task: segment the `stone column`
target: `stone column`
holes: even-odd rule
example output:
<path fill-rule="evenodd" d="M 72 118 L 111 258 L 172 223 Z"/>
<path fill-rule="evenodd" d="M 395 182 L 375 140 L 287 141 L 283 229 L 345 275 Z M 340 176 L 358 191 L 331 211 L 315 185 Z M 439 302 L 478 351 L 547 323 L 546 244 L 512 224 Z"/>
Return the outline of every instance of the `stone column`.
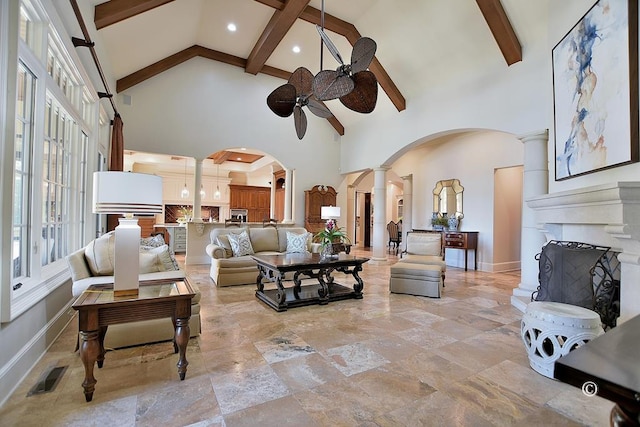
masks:
<path fill-rule="evenodd" d="M 201 213 L 201 196 L 200 191 L 202 183 L 202 169 L 203 159 L 195 159 L 195 181 L 194 185 L 193 222 L 202 222 Z"/>
<path fill-rule="evenodd" d="M 374 189 L 373 242 L 373 255 L 370 262 L 374 264 L 387 263 L 385 238 L 386 232 L 386 172 L 390 167 L 382 166 L 374 169 Z"/>
<path fill-rule="evenodd" d="M 413 180 L 412 182 L 413 175 L 409 174 L 401 177 L 403 181 L 403 206 L 402 229 L 402 247 L 406 247 L 406 240 L 407 232 L 411 231 L 412 227 L 412 194 Z"/>
<path fill-rule="evenodd" d="M 292 223 L 292 209 L 293 183 L 293 177 L 292 170 L 287 168 L 285 171 L 285 189 L 284 212 L 284 223 Z"/>
<path fill-rule="evenodd" d="M 517 137 L 524 143 L 523 205 L 522 210 L 521 253 L 521 281 L 518 287 L 514 289 L 511 301 L 512 305 L 524 312 L 532 294 L 537 289 L 538 283 L 538 264 L 535 260 L 535 255 L 540 252 L 546 241 L 545 237 L 538 228 L 535 216 L 535 211 L 528 206 L 527 202 L 530 198 L 548 193 L 548 158 L 547 154 L 548 140 L 548 129 L 540 132 L 535 132 Z"/>

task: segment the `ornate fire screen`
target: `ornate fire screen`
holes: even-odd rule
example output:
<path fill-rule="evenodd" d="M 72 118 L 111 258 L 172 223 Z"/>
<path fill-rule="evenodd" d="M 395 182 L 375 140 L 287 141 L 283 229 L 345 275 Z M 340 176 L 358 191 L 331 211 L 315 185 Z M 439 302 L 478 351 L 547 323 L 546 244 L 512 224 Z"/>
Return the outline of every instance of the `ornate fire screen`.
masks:
<path fill-rule="evenodd" d="M 605 329 L 615 327 L 617 318 L 620 312 L 620 264 L 617 258 L 617 253 L 612 251 L 607 247 L 578 242 L 558 241 L 552 240 L 547 243 L 536 257 L 539 263 L 539 287 L 532 295 L 532 300 L 560 302 L 584 307 L 596 311 L 600 316 Z"/>

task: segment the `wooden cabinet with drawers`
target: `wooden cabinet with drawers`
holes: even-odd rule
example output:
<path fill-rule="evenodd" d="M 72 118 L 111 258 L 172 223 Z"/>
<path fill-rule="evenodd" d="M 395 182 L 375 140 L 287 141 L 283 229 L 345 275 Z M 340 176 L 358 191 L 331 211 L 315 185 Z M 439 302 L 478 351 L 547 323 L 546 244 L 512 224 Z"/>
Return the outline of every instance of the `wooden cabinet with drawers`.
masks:
<path fill-rule="evenodd" d="M 465 271 L 467 271 L 467 259 L 468 250 L 471 249 L 474 251 L 474 269 L 477 270 L 477 252 L 478 232 L 472 231 L 444 231 L 444 249 L 463 249 L 465 252 Z"/>

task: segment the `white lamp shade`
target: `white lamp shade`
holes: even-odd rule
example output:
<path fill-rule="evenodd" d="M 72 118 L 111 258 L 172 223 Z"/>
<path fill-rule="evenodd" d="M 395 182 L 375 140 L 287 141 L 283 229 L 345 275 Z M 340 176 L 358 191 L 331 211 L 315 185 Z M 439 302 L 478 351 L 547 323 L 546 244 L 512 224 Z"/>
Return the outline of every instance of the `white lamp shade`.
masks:
<path fill-rule="evenodd" d="M 332 206 L 322 206 L 321 209 L 321 219 L 335 219 L 340 218 L 340 207 Z"/>
<path fill-rule="evenodd" d="M 127 172 L 110 171 L 106 172 L 95 172 L 93 176 L 93 213 L 108 214 L 122 214 L 126 213 L 149 214 L 161 213 L 163 200 L 162 195 L 162 178 L 155 175 Z"/>

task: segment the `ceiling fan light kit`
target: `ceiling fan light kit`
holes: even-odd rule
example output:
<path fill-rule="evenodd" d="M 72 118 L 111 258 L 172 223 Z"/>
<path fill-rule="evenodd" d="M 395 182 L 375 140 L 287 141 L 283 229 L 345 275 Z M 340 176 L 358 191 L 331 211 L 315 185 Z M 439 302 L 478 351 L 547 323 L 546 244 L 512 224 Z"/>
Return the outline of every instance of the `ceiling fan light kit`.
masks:
<path fill-rule="evenodd" d="M 328 36 L 324 31 L 323 26 L 315 25 L 324 45 L 340 65 L 336 70 L 322 70 L 314 76 L 309 70 L 303 67 L 297 68 L 291 75 L 287 83 L 280 86 L 270 93 L 267 99 L 267 105 L 277 115 L 281 117 L 288 117 L 293 113 L 296 133 L 300 140 L 305 136 L 307 125 L 307 119 L 302 107 L 307 106 L 312 113 L 322 118 L 330 118 L 332 114 L 322 101 L 337 99 L 348 109 L 361 113 L 371 113 L 375 108 L 378 90 L 376 77 L 372 72 L 367 70 L 373 59 L 377 48 L 375 41 L 367 37 L 362 37 L 356 41 L 353 48 L 350 64 L 344 64 L 339 52 Z M 322 11 L 322 22 L 324 22 L 324 1 Z M 321 50 L 321 69 L 322 67 L 322 48 Z"/>

